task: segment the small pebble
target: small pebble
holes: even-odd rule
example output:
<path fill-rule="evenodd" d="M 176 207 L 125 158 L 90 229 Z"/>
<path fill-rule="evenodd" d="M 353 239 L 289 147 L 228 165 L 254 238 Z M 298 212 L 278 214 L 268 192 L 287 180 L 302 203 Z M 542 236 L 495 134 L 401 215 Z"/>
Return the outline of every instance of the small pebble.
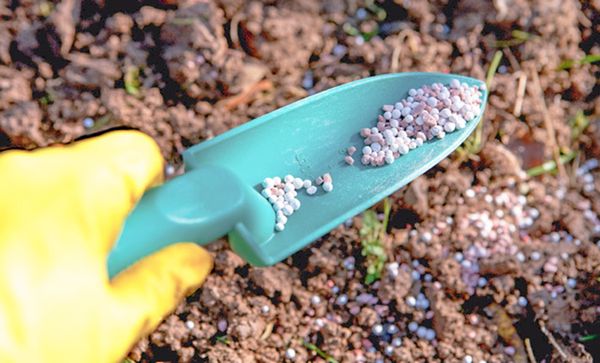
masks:
<path fill-rule="evenodd" d="M 421 326 L 417 328 L 417 333 L 416 333 L 418 337 L 423 339 L 425 338 L 427 334 L 427 330 L 429 330 L 425 327 Z"/>
<path fill-rule="evenodd" d="M 353 270 L 355 267 L 355 260 L 353 256 L 346 258 L 343 262 L 343 266 L 348 270 Z"/>
<path fill-rule="evenodd" d="M 413 321 L 408 324 L 408 329 L 410 332 L 414 332 L 417 331 L 418 327 L 419 327 L 417 322 Z"/>
<path fill-rule="evenodd" d="M 469 355 L 467 355 L 463 358 L 463 362 L 466 363 L 471 363 L 473 362 L 473 358 Z"/>
<path fill-rule="evenodd" d="M 185 323 L 186 327 L 190 330 L 193 330 L 195 326 L 195 323 L 193 321 L 187 320 Z"/>
<path fill-rule="evenodd" d="M 567 281 L 567 287 L 571 288 L 575 288 L 577 284 L 577 283 L 576 279 L 572 278 L 568 278 Z"/>
<path fill-rule="evenodd" d="M 378 336 L 382 334 L 384 330 L 382 325 L 381 324 L 377 324 L 373 326 L 372 330 L 373 334 Z"/>
<path fill-rule="evenodd" d="M 330 192 L 333 190 L 333 186 L 332 183 L 328 182 L 324 182 L 322 186 L 322 187 L 324 191 L 329 193 Z"/>
<path fill-rule="evenodd" d="M 167 176 L 171 176 L 175 174 L 175 167 L 173 165 L 169 164 L 167 164 L 165 168 L 165 173 Z"/>
<path fill-rule="evenodd" d="M 398 333 L 399 330 L 397 326 L 393 324 L 392 324 L 387 327 L 386 332 L 391 335 Z"/>
<path fill-rule="evenodd" d="M 519 306 L 523 307 L 527 306 L 528 302 L 527 298 L 526 298 L 523 296 L 519 296 L 517 300 Z"/>
<path fill-rule="evenodd" d="M 412 307 L 416 306 L 416 301 L 415 297 L 411 296 L 408 296 L 406 299 L 407 306 L 408 305 Z"/>
<path fill-rule="evenodd" d="M 432 329 L 428 329 L 425 335 L 425 339 L 429 341 L 431 341 L 435 339 L 436 335 L 435 331 Z"/>
<path fill-rule="evenodd" d="M 414 270 L 412 271 L 411 272 L 411 277 L 413 281 L 417 281 L 420 280 L 421 275 L 418 271 Z"/>
<path fill-rule="evenodd" d="M 268 314 L 270 310 L 270 307 L 267 305 L 263 305 L 261 308 L 261 312 L 264 314 Z"/>
<path fill-rule="evenodd" d="M 394 352 L 394 347 L 390 345 L 389 345 L 384 348 L 384 354 L 389 355 L 387 356 L 391 356 Z"/>
<path fill-rule="evenodd" d="M 400 347 L 402 344 L 402 339 L 397 337 L 391 340 L 393 341 L 391 342 L 392 346 L 396 347 Z"/>
<path fill-rule="evenodd" d="M 296 356 L 296 351 L 292 348 L 288 348 L 286 351 L 285 356 L 286 354 L 286 358 L 290 359 L 294 359 Z"/>
<path fill-rule="evenodd" d="M 89 129 L 93 127 L 95 122 L 93 122 L 95 121 L 91 118 L 88 117 L 83 119 L 83 124 L 84 128 Z"/>
<path fill-rule="evenodd" d="M 348 298 L 347 295 L 343 294 L 337 297 L 336 302 L 338 305 L 344 305 L 348 302 Z"/>
<path fill-rule="evenodd" d="M 321 298 L 317 295 L 313 295 L 311 298 L 311 302 L 313 305 L 317 305 L 321 302 Z"/>
<path fill-rule="evenodd" d="M 421 240 L 426 243 L 431 242 L 432 238 L 432 234 L 429 232 L 424 232 L 421 236 Z"/>

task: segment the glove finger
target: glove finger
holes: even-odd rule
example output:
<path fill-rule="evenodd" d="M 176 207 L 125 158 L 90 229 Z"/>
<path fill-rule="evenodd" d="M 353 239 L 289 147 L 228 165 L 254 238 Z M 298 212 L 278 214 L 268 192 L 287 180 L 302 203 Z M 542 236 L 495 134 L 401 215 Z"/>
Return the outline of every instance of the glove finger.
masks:
<path fill-rule="evenodd" d="M 204 249 L 193 243 L 177 243 L 161 250 L 141 260 L 120 273 L 111 280 L 111 288 L 116 301 L 116 310 L 115 315 L 122 318 L 113 320 L 120 326 L 114 327 L 114 332 L 122 332 L 123 336 L 112 340 L 125 342 L 123 354 L 127 353 L 131 346 L 141 338 L 153 331 L 167 314 L 174 310 L 181 299 L 198 289 L 212 269 L 213 263 L 212 256 Z"/>
<path fill-rule="evenodd" d="M 150 137 L 140 132 L 132 131 L 118 131 L 108 133 L 98 137 L 78 142 L 68 146 L 79 170 L 76 178 L 83 178 L 83 182 L 79 179 L 75 188 L 81 188 L 79 195 L 82 212 L 81 218 L 86 230 L 85 236 L 93 236 L 102 256 L 106 255 L 110 250 L 121 229 L 124 220 L 146 189 L 162 181 L 163 160 L 157 145 Z"/>

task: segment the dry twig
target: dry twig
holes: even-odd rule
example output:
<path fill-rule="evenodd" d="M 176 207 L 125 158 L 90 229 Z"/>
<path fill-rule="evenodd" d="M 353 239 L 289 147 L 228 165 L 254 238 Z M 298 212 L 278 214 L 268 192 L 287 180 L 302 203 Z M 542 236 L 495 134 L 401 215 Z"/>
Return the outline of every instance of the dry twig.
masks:
<path fill-rule="evenodd" d="M 517 71 L 521 71 L 521 67 L 519 63 L 510 48 L 511 47 L 507 47 L 503 49 L 504 56 L 505 55 L 506 56 L 510 63 L 512 68 Z"/>
<path fill-rule="evenodd" d="M 525 341 L 525 345 L 528 357 L 531 362 L 532 363 L 537 363 L 535 359 L 531 345 L 530 339 L 526 337 Z"/>
<path fill-rule="evenodd" d="M 541 331 L 545 334 L 548 339 L 550 343 L 556 350 L 563 359 L 564 360 L 568 361 L 569 356 L 566 354 L 562 348 L 558 343 L 554 337 L 551 332 L 548 331 L 543 322 L 540 322 L 540 327 Z"/>
<path fill-rule="evenodd" d="M 521 115 L 522 107 L 523 102 L 526 88 L 527 80 L 527 76 L 526 72 L 521 71 L 520 74 L 518 82 L 517 91 L 517 97 L 513 111 L 514 116 L 518 117 Z"/>
<path fill-rule="evenodd" d="M 257 93 L 264 91 L 270 90 L 274 87 L 270 80 L 262 80 L 251 86 L 246 89 L 240 93 L 236 95 L 220 101 L 217 105 L 223 105 L 224 108 L 229 111 L 234 109 L 243 104 L 247 104 L 254 98 Z"/>
<path fill-rule="evenodd" d="M 395 46 L 393 50 L 390 68 L 390 72 L 393 73 L 397 72 L 398 68 L 399 59 L 401 47 L 399 43 L 398 45 Z"/>
<path fill-rule="evenodd" d="M 565 180 L 566 174 L 564 167 L 560 161 L 560 152 L 558 144 L 556 140 L 556 134 L 553 122 L 548 110 L 544 95 L 537 71 L 532 63 L 530 67 L 532 75 L 533 84 L 536 90 L 535 91 L 540 100 L 543 109 L 543 113 L 544 125 L 548 134 L 548 138 L 551 146 L 554 160 L 558 168 L 559 173 L 561 180 Z"/>

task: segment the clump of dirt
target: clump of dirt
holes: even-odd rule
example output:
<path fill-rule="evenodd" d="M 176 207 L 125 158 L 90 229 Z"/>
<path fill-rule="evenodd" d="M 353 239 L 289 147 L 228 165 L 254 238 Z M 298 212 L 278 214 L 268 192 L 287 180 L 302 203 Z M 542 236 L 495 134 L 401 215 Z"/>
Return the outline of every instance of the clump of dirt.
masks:
<path fill-rule="evenodd" d="M 388 258 L 380 281 L 365 284 L 366 267 L 360 244 L 361 215 L 353 218 L 310 246 L 271 268 L 256 268 L 247 264 L 220 241 L 209 246 L 216 267 L 200 290 L 184 302 L 150 336 L 142 340 L 129 355 L 134 361 L 229 362 L 335 361 L 344 362 L 433 361 L 511 362 L 533 359 L 547 362 L 588 361 L 600 354 L 597 342 L 599 313 L 600 237 L 600 101 L 597 84 L 598 64 L 578 61 L 600 51 L 593 34 L 597 33 L 600 5 L 587 1 L 407 1 L 287 1 L 191 0 L 118 3 L 92 0 L 0 3 L 0 147 L 36 148 L 118 126 L 136 127 L 155 138 L 172 167 L 180 166 L 180 153 L 187 147 L 303 97 L 357 78 L 389 72 L 422 71 L 452 72 L 484 79 L 495 53 L 503 55 L 491 83 L 482 136 L 483 148 L 476 156 L 459 152 L 390 197 L 393 207 L 384 247 Z M 554 160 L 558 154 L 575 156 L 559 168 L 531 178 L 527 169 Z"/>

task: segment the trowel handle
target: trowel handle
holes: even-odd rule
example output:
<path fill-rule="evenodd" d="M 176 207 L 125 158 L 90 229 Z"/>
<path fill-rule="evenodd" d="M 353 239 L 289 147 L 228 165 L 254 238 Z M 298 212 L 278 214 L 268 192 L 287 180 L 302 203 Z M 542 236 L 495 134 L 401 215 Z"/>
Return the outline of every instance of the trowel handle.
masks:
<path fill-rule="evenodd" d="M 204 245 L 226 234 L 238 225 L 242 224 L 251 229 L 273 230 L 274 215 L 262 221 L 253 219 L 252 210 L 259 206 L 257 204 L 266 202 L 258 193 L 227 169 L 216 166 L 207 166 L 188 172 L 146 192 L 128 217 L 119 238 L 108 257 L 107 265 L 109 276 L 112 277 L 140 259 L 171 244 L 179 242 L 193 242 Z"/>

